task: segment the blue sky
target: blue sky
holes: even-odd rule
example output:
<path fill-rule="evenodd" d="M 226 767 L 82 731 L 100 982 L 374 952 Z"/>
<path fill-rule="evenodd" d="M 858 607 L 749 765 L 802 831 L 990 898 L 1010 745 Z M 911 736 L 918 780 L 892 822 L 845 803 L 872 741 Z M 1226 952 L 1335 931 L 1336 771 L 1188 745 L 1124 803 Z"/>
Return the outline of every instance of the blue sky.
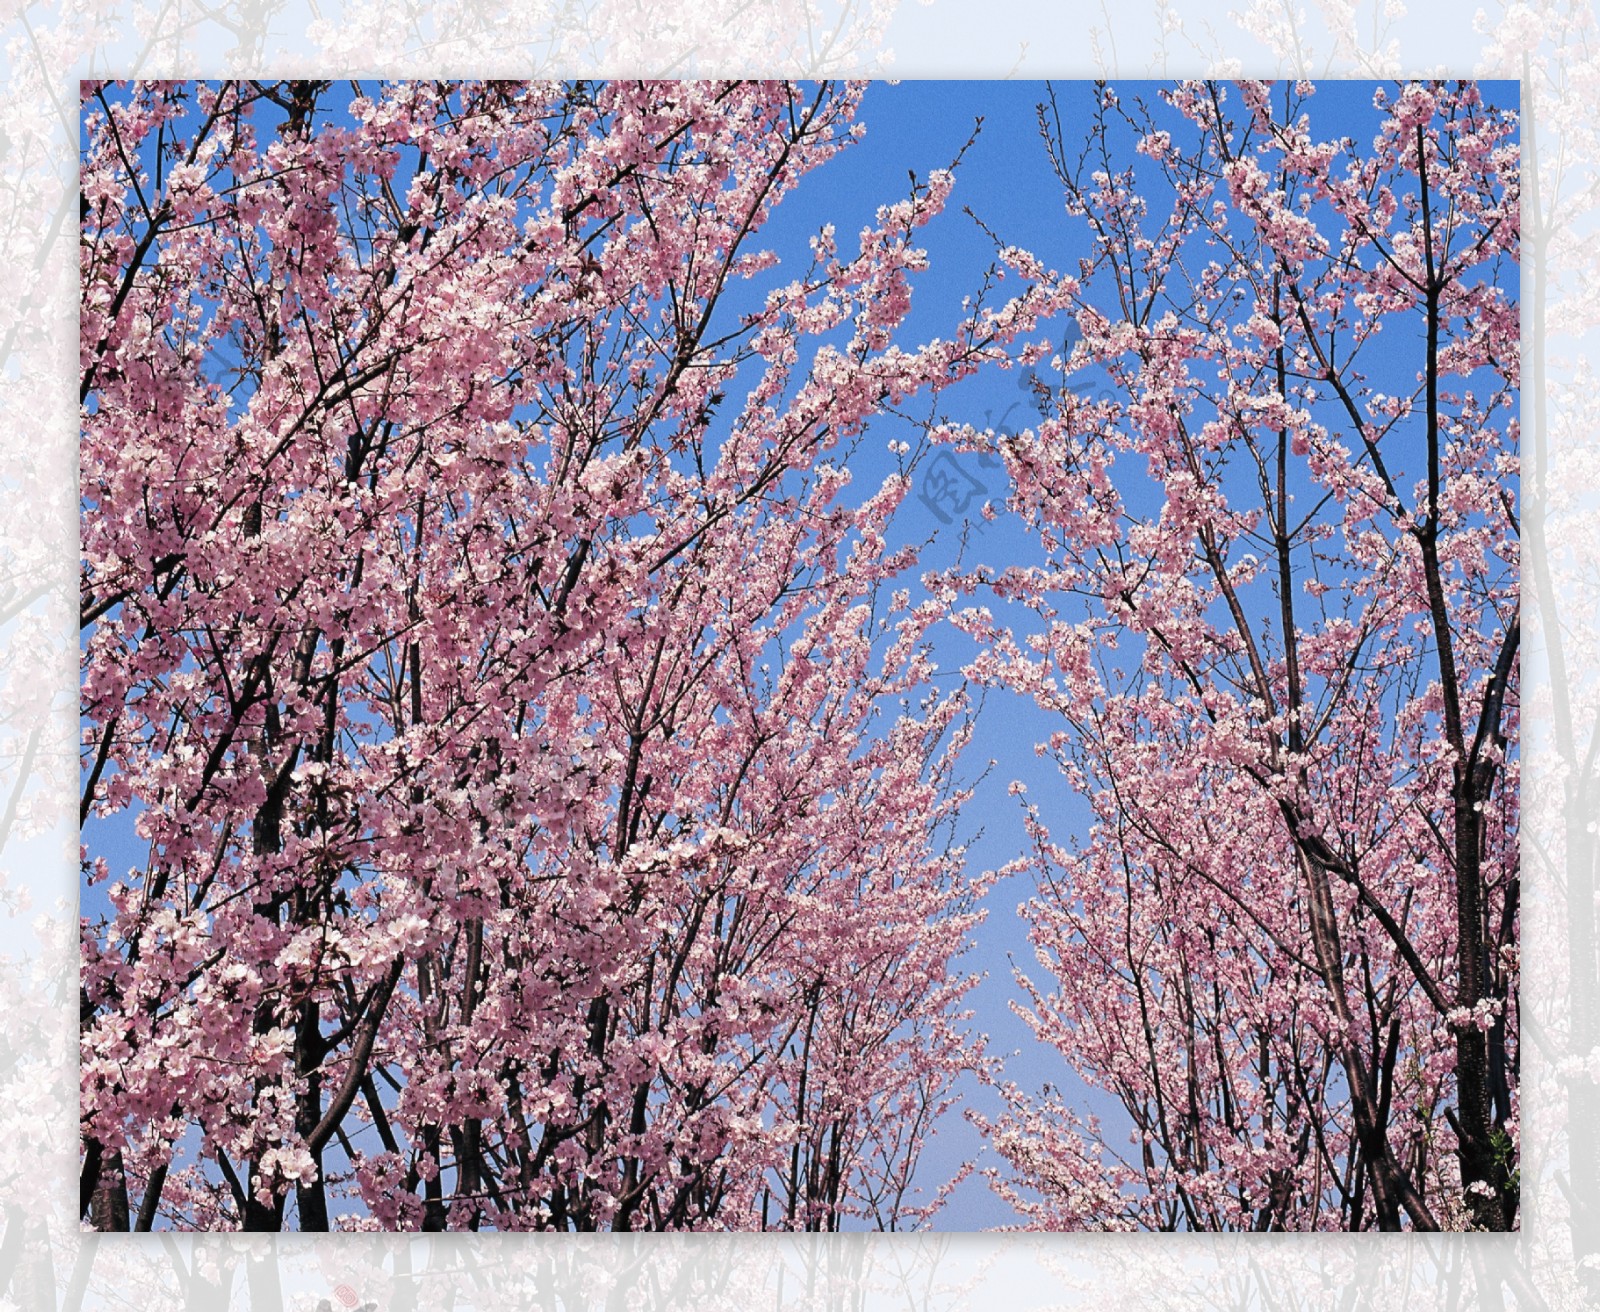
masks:
<path fill-rule="evenodd" d="M 930 269 L 917 283 L 904 337 L 912 342 L 951 334 L 963 296 L 976 288 L 994 256 L 993 240 L 963 210 L 968 207 L 1004 241 L 1033 250 L 1055 268 L 1069 267 L 1073 239 L 1038 131 L 1036 108 L 1045 93 L 1041 83 L 875 82 L 862 102 L 866 139 L 808 178 L 763 236 L 776 246 L 786 220 L 799 226 L 832 220 L 843 239 L 869 222 L 877 205 L 904 195 L 910 169 L 920 177 L 951 162 L 983 118 L 978 137 L 963 157 L 946 211 L 918 234 L 930 257 Z M 1041 802 L 1061 792 L 1060 805 L 1082 815 L 1082 804 L 1059 787 L 1056 770 L 1032 751 L 1034 742 L 1048 732 L 1035 708 L 1016 695 L 997 690 L 987 696 L 963 772 L 970 780 L 993 758 L 997 765 L 980 784 L 962 819 L 974 870 L 997 869 L 1023 850 L 1020 807 L 1006 789 L 1012 779 L 1023 779 Z M 970 996 L 975 1028 L 989 1035 L 991 1053 L 1007 1055 L 1007 1075 L 1029 1088 L 1065 1074 L 1012 1011 L 1012 960 L 1031 963 L 1031 950 L 1015 907 L 1030 892 L 1025 880 L 1014 878 L 998 884 L 987 898 L 988 915 L 965 967 L 986 976 Z M 1038 557 L 1031 535 L 1004 518 L 986 525 L 976 512 L 985 495 L 1004 504 L 1003 471 L 969 454 L 954 457 L 961 472 L 983 486 L 963 516 L 946 523 L 920 496 L 934 465 L 925 463 L 895 522 L 896 536 L 907 542 L 938 535 L 921 562 L 929 568 L 952 564 L 963 528 L 970 529 L 968 560 L 1000 566 Z M 951 389 L 938 401 L 941 414 L 979 427 L 1022 426 L 1036 413 L 1015 372 L 982 374 Z M 970 1160 L 996 1166 L 976 1129 L 955 1113 L 946 1117 L 925 1155 L 919 1182 L 934 1188 Z M 956 1192 L 936 1223 L 943 1229 L 982 1229 L 1016 1220 L 1013 1211 L 974 1173 Z M 871 428 L 856 461 L 855 489 L 869 489 L 894 468 L 885 446 L 893 435 L 915 440 L 908 426 L 885 422 Z M 936 660 L 952 677 L 973 650 L 960 636 L 948 631 L 935 637 Z M 991 1117 L 1001 1110 L 999 1100 L 972 1078 L 963 1089 L 965 1104 Z M 1000 297 L 1019 289 L 1011 281 L 995 289 Z"/>
<path fill-rule="evenodd" d="M 778 217 L 805 222 L 804 205 L 831 212 L 842 236 L 867 222 L 875 206 L 903 191 L 908 168 L 921 175 L 950 163 L 983 118 L 977 139 L 963 157 L 946 212 L 920 232 L 931 266 L 916 288 L 904 336 L 911 341 L 949 334 L 964 295 L 975 288 L 995 255 L 993 241 L 964 211 L 969 208 L 1003 241 L 1034 251 L 1050 268 L 1067 269 L 1088 249 L 1064 212 L 1060 187 L 1049 168 L 1036 115 L 1044 84 L 953 82 L 874 83 L 862 103 L 867 138 L 814 176 Z M 1018 800 L 1007 792 L 1011 780 L 1022 780 L 1064 834 L 1088 812 L 1032 747 L 1053 728 L 1029 701 L 995 689 L 985 699 L 963 773 L 974 780 L 991 759 L 998 763 L 979 783 L 963 817 L 973 870 L 997 869 L 1022 852 L 1025 842 Z M 975 1028 L 989 1036 L 989 1052 L 1006 1057 L 1006 1076 L 1031 1089 L 1050 1079 L 1070 1089 L 1073 1082 L 1050 1050 L 1042 1050 L 1009 1005 L 1017 995 L 1012 964 L 1032 965 L 1032 952 L 1016 907 L 1032 890 L 1025 876 L 998 883 L 986 899 L 988 914 L 964 966 L 985 977 L 970 996 Z M 987 525 L 976 512 L 985 496 L 1004 506 L 1004 472 L 967 453 L 953 457 L 963 473 L 982 486 L 964 515 L 946 523 L 920 496 L 934 467 L 925 463 L 896 520 L 896 531 L 906 542 L 938 535 L 921 562 L 930 568 L 952 564 L 963 528 L 969 530 L 967 560 L 999 567 L 1040 558 L 1033 536 L 1005 516 Z M 981 428 L 1024 427 L 1036 414 L 1018 371 L 983 373 L 945 392 L 938 409 L 949 419 Z M 921 1183 L 934 1188 L 968 1161 L 999 1166 L 976 1129 L 955 1114 L 946 1117 L 925 1155 Z M 1013 1222 L 1016 1215 L 975 1172 L 955 1193 L 936 1224 L 943 1229 L 980 1229 Z M 935 637 L 936 660 L 952 677 L 974 650 L 960 635 L 947 631 Z M 992 1118 L 1002 1111 L 1000 1100 L 975 1079 L 967 1079 L 964 1104 Z M 870 462 L 885 451 L 877 426 L 863 443 L 856 487 L 876 486 Z M 1058 94 L 1088 105 L 1089 84 L 1058 87 Z M 1068 324 L 1048 324 L 1046 335 L 1061 341 Z M 1018 289 L 1009 281 L 995 289 L 1002 298 Z M 1114 1108 L 1094 1100 L 1095 1111 L 1110 1115 Z"/>

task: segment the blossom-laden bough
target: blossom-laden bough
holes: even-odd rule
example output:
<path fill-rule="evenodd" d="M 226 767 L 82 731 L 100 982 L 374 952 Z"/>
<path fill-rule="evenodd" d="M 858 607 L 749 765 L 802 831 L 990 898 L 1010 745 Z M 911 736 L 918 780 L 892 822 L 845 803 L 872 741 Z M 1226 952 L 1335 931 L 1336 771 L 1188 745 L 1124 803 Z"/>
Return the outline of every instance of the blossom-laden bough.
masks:
<path fill-rule="evenodd" d="M 1083 136 L 1047 103 L 1040 124 L 1071 215 L 1089 241 L 1063 386 L 1037 429 L 999 439 L 967 430 L 957 440 L 994 446 L 1011 471 L 1010 505 L 1036 528 L 1044 563 L 950 577 L 947 596 L 983 649 L 968 674 L 1029 695 L 1057 726 L 1041 747 L 1093 806 L 1092 824 L 1073 842 L 1051 828 L 1050 798 L 1025 800 L 1040 890 L 1024 909 L 1045 983 L 1021 976 L 1033 1031 L 1133 1123 L 1131 1153 L 1116 1118 L 1093 1119 L 1057 1094 L 1004 1085 L 1009 1111 L 989 1126 L 1008 1164 L 995 1183 L 1034 1224 L 1072 1228 L 1512 1228 L 1518 1220 L 1518 663 L 1518 122 L 1474 84 L 1413 83 L 1376 91 L 1359 138 L 1317 132 L 1318 122 L 1351 123 L 1350 87 L 1322 87 L 1347 103 L 1322 115 L 1311 84 L 1196 84 L 1161 91 L 1158 105 L 1103 87 Z M 992 595 L 1005 614 L 957 598 Z"/>
<path fill-rule="evenodd" d="M 919 1153 L 958 1073 L 980 1060 L 960 1010 L 971 981 L 955 963 L 979 915 L 951 824 L 963 794 L 951 774 L 969 714 L 960 689 L 932 690 L 926 635 L 939 610 L 884 587 L 914 562 L 884 536 L 906 476 L 846 500 L 847 457 L 868 422 L 992 362 L 1061 295 L 1040 284 L 996 310 L 975 302 L 947 336 L 910 350 L 900 345 L 922 226 L 943 209 L 953 175 L 937 169 L 879 212 L 851 250 L 820 230 L 806 270 L 782 269 L 755 241 L 777 205 L 857 136 L 861 87 L 770 83 L 416 83 L 336 88 L 322 82 L 86 85 L 82 197 L 83 820 L 86 840 L 81 1042 L 84 1212 L 103 1228 L 824 1228 L 915 1223 L 940 1201 L 911 1189 Z M 130 873 L 105 851 L 143 853 Z"/>

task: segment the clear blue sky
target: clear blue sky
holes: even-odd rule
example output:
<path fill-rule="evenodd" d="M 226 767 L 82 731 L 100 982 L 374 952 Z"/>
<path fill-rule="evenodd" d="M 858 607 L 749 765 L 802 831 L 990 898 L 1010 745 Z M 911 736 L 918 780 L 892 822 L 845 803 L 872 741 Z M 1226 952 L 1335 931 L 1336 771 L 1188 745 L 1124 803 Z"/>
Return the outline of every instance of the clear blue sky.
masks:
<path fill-rule="evenodd" d="M 876 205 L 904 194 L 910 168 L 921 177 L 953 160 L 982 116 L 982 130 L 963 158 L 946 212 L 920 233 L 931 264 L 918 284 L 904 335 L 909 342 L 950 335 L 964 295 L 975 290 L 994 256 L 993 240 L 963 211 L 970 208 L 1002 241 L 1034 251 L 1049 267 L 1069 270 L 1086 250 L 1079 226 L 1069 222 L 1038 131 L 1037 107 L 1047 91 L 1041 83 L 937 82 L 874 83 L 862 103 L 867 138 L 814 176 L 778 217 L 804 224 L 829 214 L 843 238 L 869 221 Z M 1036 756 L 1033 745 L 1054 729 L 1030 701 L 996 690 L 987 695 L 963 773 L 971 780 L 992 760 L 997 761 L 966 808 L 963 838 L 976 835 L 969 854 L 974 871 L 999 868 L 1025 849 L 1018 799 L 1008 795 L 1008 783 L 1019 778 L 1064 836 L 1088 813 L 1049 762 Z M 1059 1060 L 1038 1045 L 1009 1005 L 1016 996 L 1012 961 L 1031 967 L 1032 955 L 1016 906 L 1031 892 L 1025 877 L 999 883 L 987 898 L 988 914 L 964 966 L 987 976 L 970 996 L 975 1028 L 989 1035 L 989 1052 L 1006 1056 L 1007 1077 L 1030 1089 L 1048 1081 L 1073 1087 Z M 921 562 L 929 568 L 952 564 L 963 528 L 970 529 L 967 562 L 1002 566 L 1039 558 L 1034 538 L 1004 516 L 987 526 L 976 512 L 985 495 L 1004 507 L 1004 472 L 969 454 L 955 457 L 963 473 L 982 485 L 964 516 L 945 523 L 920 497 L 931 468 L 925 464 L 896 521 L 897 536 L 908 542 L 939 535 Z M 942 415 L 981 428 L 1023 427 L 1036 416 L 1019 371 L 985 373 L 954 387 L 939 400 Z M 945 1118 L 925 1156 L 919 1182 L 934 1188 L 969 1160 L 999 1166 L 976 1129 L 954 1112 Z M 936 1223 L 943 1230 L 974 1230 L 1013 1222 L 1013 1211 L 975 1173 L 958 1189 Z M 893 430 L 881 424 L 862 445 L 856 488 L 871 488 L 892 468 L 884 448 Z M 952 677 L 973 651 L 962 637 L 949 630 L 936 638 L 936 660 Z M 965 1103 L 992 1118 L 1002 1111 L 1000 1100 L 972 1078 L 963 1089 Z M 1067 104 L 1089 105 L 1089 84 L 1057 87 Z M 1021 289 L 1012 280 L 995 289 L 999 298 Z M 1065 322 L 1048 326 L 1057 342 L 1069 330 Z"/>

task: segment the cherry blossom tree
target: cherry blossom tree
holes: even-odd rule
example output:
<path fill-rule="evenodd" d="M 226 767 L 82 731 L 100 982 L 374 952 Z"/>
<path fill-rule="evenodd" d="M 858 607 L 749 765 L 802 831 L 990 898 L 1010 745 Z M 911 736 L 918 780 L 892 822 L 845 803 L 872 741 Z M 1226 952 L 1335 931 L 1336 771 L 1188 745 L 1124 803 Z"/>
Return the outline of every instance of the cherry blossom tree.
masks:
<path fill-rule="evenodd" d="M 927 632 L 941 611 L 896 585 L 915 552 L 889 548 L 885 525 L 909 486 L 903 471 L 852 500 L 846 459 L 868 422 L 998 359 L 1060 296 L 1042 282 L 997 309 L 976 298 L 946 338 L 900 347 L 922 226 L 941 212 L 954 177 L 938 169 L 880 210 L 849 251 L 824 227 L 799 270 L 754 243 L 778 203 L 858 135 L 861 87 L 767 83 L 416 83 L 334 87 L 323 82 L 85 85 L 82 175 L 82 804 L 86 909 L 82 921 L 82 1208 L 100 1228 L 836 1228 L 846 1216 L 889 1228 L 919 1222 L 939 1200 L 912 1187 L 919 1152 L 959 1073 L 980 1060 L 960 1009 L 971 980 L 954 964 L 979 916 L 952 827 L 962 795 L 951 774 L 969 719 L 961 690 L 933 691 Z M 106 856 L 136 841 L 145 858 L 129 870 Z"/>
<path fill-rule="evenodd" d="M 1470 84 L 1413 83 L 1379 91 L 1355 135 L 1330 135 L 1309 84 L 1179 85 L 1151 105 L 1103 87 L 1081 144 L 1051 98 L 1040 124 L 1071 215 L 1088 239 L 1074 311 L 1079 334 L 1044 422 L 1017 437 L 956 430 L 956 439 L 1004 456 L 1012 506 L 1037 530 L 1045 563 L 950 575 L 945 594 L 983 649 L 968 673 L 1025 694 L 1052 715 L 1055 731 L 1040 745 L 1093 810 L 1087 832 L 1068 840 L 1043 796 L 1024 800 L 1039 891 L 1023 908 L 1043 978 L 1022 976 L 1025 1018 L 1086 1086 L 1118 1104 L 1133 1128 L 1084 1113 L 1081 1092 L 1003 1086 L 1009 1111 L 988 1127 L 1008 1165 L 995 1184 L 1035 1224 L 1075 1228 L 1511 1228 L 1517 1223 L 1518 661 L 1518 228 L 1517 117 Z"/>

